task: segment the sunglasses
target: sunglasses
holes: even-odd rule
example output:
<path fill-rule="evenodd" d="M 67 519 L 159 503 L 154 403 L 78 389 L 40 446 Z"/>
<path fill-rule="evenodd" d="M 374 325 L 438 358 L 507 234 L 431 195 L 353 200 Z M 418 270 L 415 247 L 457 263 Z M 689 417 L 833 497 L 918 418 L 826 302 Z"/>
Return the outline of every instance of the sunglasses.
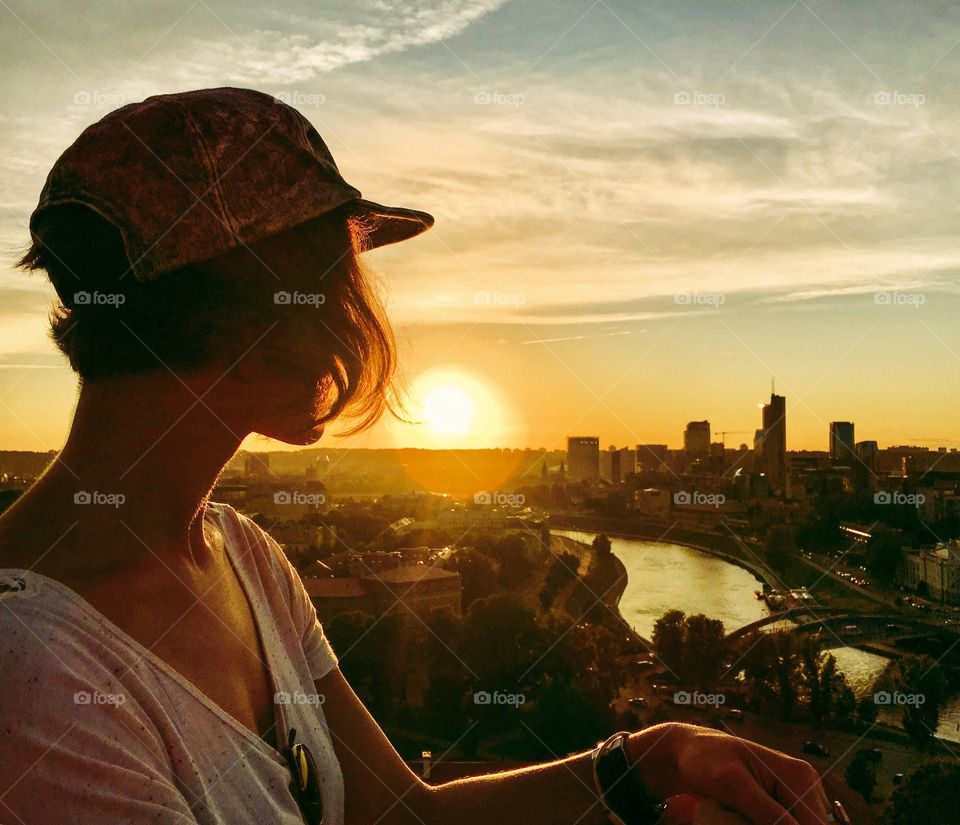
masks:
<path fill-rule="evenodd" d="M 293 777 L 290 789 L 305 821 L 306 825 L 323 825 L 323 801 L 318 769 L 312 754 L 306 745 L 296 742 L 296 729 L 290 729 L 287 748 L 285 752 Z"/>

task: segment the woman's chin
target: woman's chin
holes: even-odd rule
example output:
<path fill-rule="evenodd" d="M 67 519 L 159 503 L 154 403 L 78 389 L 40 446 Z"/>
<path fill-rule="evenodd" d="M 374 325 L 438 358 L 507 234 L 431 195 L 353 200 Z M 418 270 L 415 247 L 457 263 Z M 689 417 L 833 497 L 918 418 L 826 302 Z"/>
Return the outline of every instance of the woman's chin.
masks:
<path fill-rule="evenodd" d="M 305 425 L 297 427 L 278 427 L 262 430 L 259 434 L 290 445 L 301 446 L 309 446 L 319 441 L 322 437 L 326 426 L 311 421 Z"/>

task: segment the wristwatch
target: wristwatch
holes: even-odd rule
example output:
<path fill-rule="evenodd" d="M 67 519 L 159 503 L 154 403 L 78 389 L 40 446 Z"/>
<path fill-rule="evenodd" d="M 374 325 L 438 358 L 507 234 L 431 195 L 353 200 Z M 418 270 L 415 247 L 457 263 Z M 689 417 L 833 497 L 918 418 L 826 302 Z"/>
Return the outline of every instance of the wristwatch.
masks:
<path fill-rule="evenodd" d="M 667 808 L 667 803 L 651 794 L 635 769 L 626 751 L 626 743 L 630 733 L 620 731 L 597 745 L 593 752 L 593 766 L 596 789 L 612 825 L 653 825 L 660 821 Z"/>

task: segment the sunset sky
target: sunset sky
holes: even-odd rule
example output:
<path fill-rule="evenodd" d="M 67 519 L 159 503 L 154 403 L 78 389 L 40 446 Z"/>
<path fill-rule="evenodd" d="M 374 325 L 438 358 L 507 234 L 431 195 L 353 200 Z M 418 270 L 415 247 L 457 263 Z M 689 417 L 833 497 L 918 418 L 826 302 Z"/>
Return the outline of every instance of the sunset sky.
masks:
<path fill-rule="evenodd" d="M 858 440 L 954 446 L 960 438 L 960 312 L 960 96 L 960 8 L 946 3 L 687 2 L 442 0 L 435 2 L 242 3 L 217 1 L 63 4 L 6 0 L 0 3 L 3 107 L 0 116 L 0 449 L 52 449 L 62 445 L 75 397 L 75 380 L 46 337 L 45 315 L 54 293 L 42 280 L 13 271 L 12 262 L 28 241 L 27 222 L 48 168 L 80 131 L 111 109 L 156 93 L 223 85 L 250 86 L 290 100 L 316 125 L 347 180 L 373 200 L 430 211 L 437 226 L 417 240 L 372 253 L 400 339 L 403 373 L 428 422 L 418 427 L 387 422 L 352 440 L 328 439 L 331 446 L 563 447 L 567 435 L 599 435 L 602 446 L 657 442 L 679 446 L 686 421 L 705 418 L 733 444 L 750 440 L 773 377 L 788 403 L 788 447 L 826 449 L 829 420 L 854 420 Z M 260 438 L 247 446 L 278 448 Z"/>

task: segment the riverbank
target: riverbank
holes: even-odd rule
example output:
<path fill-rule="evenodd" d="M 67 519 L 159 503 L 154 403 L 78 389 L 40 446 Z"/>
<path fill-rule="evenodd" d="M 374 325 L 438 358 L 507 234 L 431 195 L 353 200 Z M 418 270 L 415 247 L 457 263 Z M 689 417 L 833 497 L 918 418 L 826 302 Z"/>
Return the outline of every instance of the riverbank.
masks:
<path fill-rule="evenodd" d="M 551 528 L 561 530 L 580 530 L 591 533 L 603 533 L 609 537 L 640 540 L 685 546 L 717 557 L 750 571 L 762 583 L 768 584 L 772 587 L 782 587 L 781 583 L 769 568 L 764 565 L 758 557 L 751 559 L 744 555 L 740 543 L 730 535 L 717 535 L 692 531 L 686 528 L 671 527 L 665 530 L 660 523 L 645 524 L 591 516 L 551 515 Z M 731 543 L 732 547 L 721 549 L 717 546 L 718 542 Z"/>
<path fill-rule="evenodd" d="M 916 748 L 897 719 L 882 719 L 868 727 L 819 725 L 806 718 L 790 722 L 744 705 L 738 718 L 721 712 L 677 706 L 670 695 L 658 692 L 650 681 L 648 671 L 630 672 L 614 707 L 621 713 L 636 712 L 639 725 L 674 720 L 712 726 L 813 762 L 822 772 L 832 796 L 842 799 L 864 824 L 882 822 L 886 803 L 894 788 L 894 775 L 908 772 L 940 747 L 947 753 L 953 744 L 941 734 L 937 743 L 926 750 Z M 617 609 L 623 622 L 633 617 L 623 606 L 642 599 L 648 616 L 663 614 L 660 605 L 714 616 L 719 593 L 747 608 L 762 608 L 744 582 L 756 582 L 753 569 L 699 542 L 670 540 L 631 535 L 626 531 L 609 531 L 614 553 L 623 561 L 630 585 L 617 598 Z M 846 785 L 843 774 L 855 752 L 864 748 L 876 748 L 883 754 L 876 799 L 868 803 Z M 594 531 L 570 529 L 566 536 L 551 535 L 566 548 L 578 546 L 578 558 L 587 558 Z M 810 740 L 828 748 L 831 755 L 812 756 L 803 750 Z M 628 701 L 634 698 L 644 701 L 642 711 Z M 740 581 L 735 593 L 729 590 L 730 583 Z M 690 592 L 700 593 L 698 600 L 691 601 Z M 732 623 L 724 626 L 731 630 L 739 625 Z M 630 624 L 647 630 L 647 624 Z M 726 575 L 716 568 L 726 568 Z"/>
<path fill-rule="evenodd" d="M 579 561 L 578 576 L 588 587 L 593 600 L 605 606 L 609 612 L 611 620 L 634 642 L 649 649 L 651 643 L 633 629 L 620 612 L 620 603 L 629 582 L 628 572 L 622 561 L 612 553 L 602 558 L 598 557 L 590 545 L 572 538 L 551 533 L 551 552 L 558 556 L 563 553 L 568 553 L 577 557 Z M 575 620 L 580 616 L 572 616 Z"/>
<path fill-rule="evenodd" d="M 812 591 L 822 606 L 844 612 L 875 612 L 876 602 L 864 594 L 850 590 L 844 583 L 822 573 L 799 558 L 789 558 L 784 569 L 774 569 L 762 558 L 759 546 L 734 534 L 724 527 L 722 532 L 713 533 L 675 523 L 668 525 L 659 521 L 642 521 L 578 514 L 550 514 L 551 529 L 601 533 L 613 537 L 679 545 L 700 551 L 747 570 L 760 582 L 767 584 L 773 589 L 786 590 L 806 587 Z"/>

